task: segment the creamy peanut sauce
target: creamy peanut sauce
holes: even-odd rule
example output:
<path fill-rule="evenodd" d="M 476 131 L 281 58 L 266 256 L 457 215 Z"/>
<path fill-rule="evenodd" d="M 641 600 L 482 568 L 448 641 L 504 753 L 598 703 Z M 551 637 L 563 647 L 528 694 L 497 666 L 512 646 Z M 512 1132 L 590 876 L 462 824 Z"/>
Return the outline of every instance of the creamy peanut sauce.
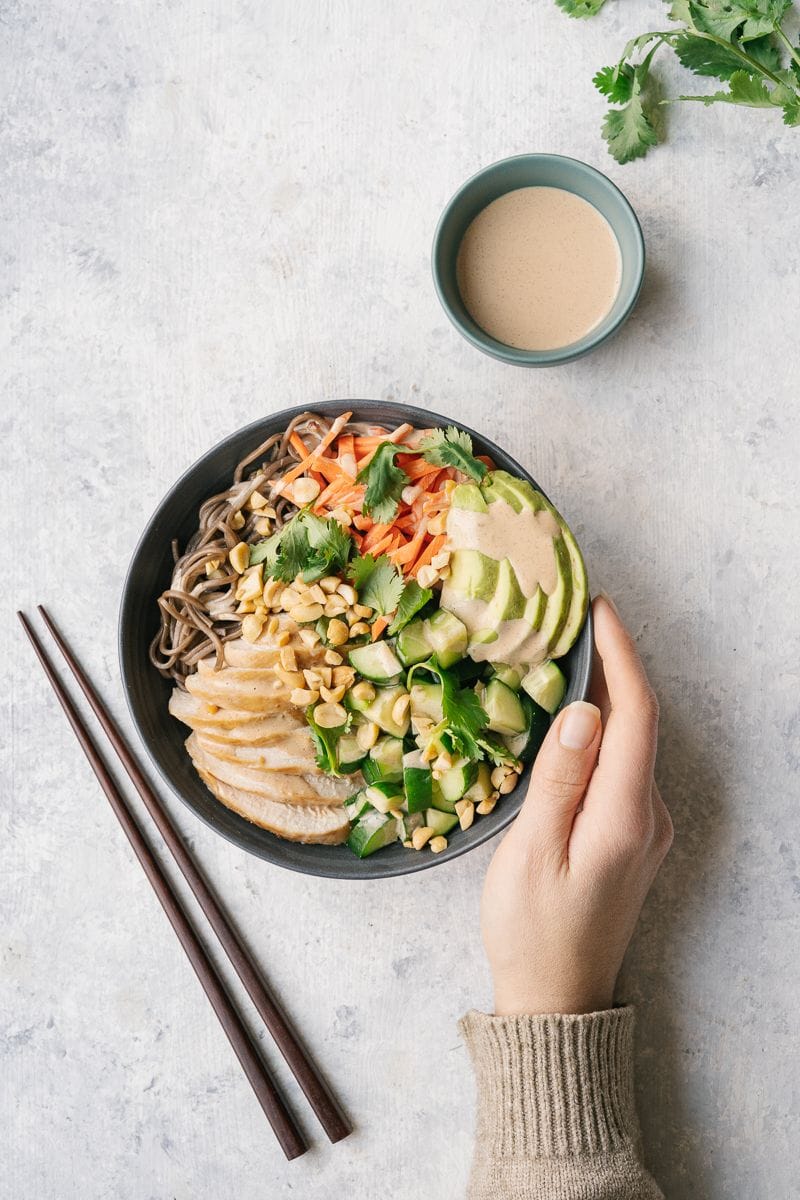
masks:
<path fill-rule="evenodd" d="M 512 506 L 503 500 L 492 501 L 485 513 L 454 507 L 449 508 L 446 528 L 449 543 L 461 549 L 475 550 L 497 560 L 509 558 L 524 596 L 533 597 L 538 584 L 548 596 L 554 590 L 557 580 L 557 567 L 552 540 L 560 535 L 560 525 L 549 511 L 524 508 L 518 513 Z"/>
<path fill-rule="evenodd" d="M 568 346 L 588 334 L 611 310 L 621 282 L 621 253 L 614 233 L 604 216 L 585 199 L 565 190 L 551 187 L 527 187 L 508 192 L 488 205 L 470 224 L 461 243 L 457 259 L 457 283 L 466 308 L 479 326 L 500 342 L 522 350 L 551 350 Z"/>
<path fill-rule="evenodd" d="M 558 579 L 554 540 L 562 534 L 558 522 L 549 511 L 523 508 L 519 513 L 505 501 L 498 499 L 490 504 L 486 513 L 455 507 L 449 509 L 446 528 L 449 548 L 474 550 L 496 560 L 509 560 L 525 597 L 534 597 L 539 586 L 548 597 L 555 589 Z M 441 599 L 442 606 L 463 621 L 472 635 L 490 630 L 498 635 L 493 641 L 470 643 L 470 656 L 476 661 L 502 662 L 513 666 L 524 664 L 533 665 L 547 658 L 547 638 L 521 618 L 497 621 L 493 613 L 491 601 L 459 594 L 445 579 Z"/>

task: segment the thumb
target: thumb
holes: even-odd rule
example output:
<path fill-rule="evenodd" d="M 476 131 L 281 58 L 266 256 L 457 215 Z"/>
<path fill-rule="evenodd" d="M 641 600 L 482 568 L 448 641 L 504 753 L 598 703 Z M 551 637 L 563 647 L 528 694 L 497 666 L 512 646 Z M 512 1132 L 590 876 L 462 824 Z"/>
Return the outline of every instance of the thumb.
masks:
<path fill-rule="evenodd" d="M 542 837 L 549 846 L 563 850 L 567 844 L 575 815 L 583 799 L 597 761 L 602 731 L 600 710 L 594 705 L 586 702 L 575 702 L 563 709 L 549 730 L 535 761 L 528 792 L 516 824 L 521 824 L 529 836 Z"/>

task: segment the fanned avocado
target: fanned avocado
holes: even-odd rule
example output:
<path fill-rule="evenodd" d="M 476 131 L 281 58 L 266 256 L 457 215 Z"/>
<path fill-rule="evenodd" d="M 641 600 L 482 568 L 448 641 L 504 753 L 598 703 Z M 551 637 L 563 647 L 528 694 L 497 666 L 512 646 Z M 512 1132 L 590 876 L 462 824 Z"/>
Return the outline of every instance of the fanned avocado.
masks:
<path fill-rule="evenodd" d="M 550 652 L 551 658 L 558 658 L 566 654 L 578 637 L 587 613 L 589 595 L 588 580 L 583 557 L 572 532 L 560 516 L 553 510 L 561 526 L 564 542 L 569 552 L 572 577 L 572 596 L 569 610 L 562 630 L 555 644 L 551 646 Z"/>
<path fill-rule="evenodd" d="M 455 549 L 452 553 L 450 561 L 450 576 L 447 582 L 448 589 L 467 598 L 476 598 L 489 602 L 495 594 L 500 566 L 500 562 L 483 554 L 479 551 L 468 549 Z"/>
<path fill-rule="evenodd" d="M 556 508 L 525 480 L 518 479 L 503 472 L 494 472 L 495 476 L 500 476 L 504 499 L 509 491 L 518 498 L 521 507 L 530 507 L 538 511 L 545 509 L 549 511 L 560 527 L 569 555 L 572 580 L 571 599 L 561 632 L 555 642 L 550 642 L 550 653 L 552 658 L 560 657 L 567 653 L 576 640 L 584 622 L 588 606 L 588 581 L 584 561 L 575 538 L 566 522 Z M 539 624 L 533 620 L 534 628 L 539 628 Z M 531 619 L 530 613 L 526 613 L 527 619 Z"/>
<path fill-rule="evenodd" d="M 556 644 L 564 628 L 570 609 L 572 594 L 572 574 L 569 550 L 563 538 L 555 538 L 554 545 L 557 568 L 557 580 L 555 588 L 549 597 L 544 617 L 540 629 L 542 636 L 547 639 L 548 652 Z"/>
<path fill-rule="evenodd" d="M 452 507 L 479 512 L 485 512 L 489 509 L 487 502 L 477 484 L 471 483 L 463 483 L 457 485 L 453 491 L 450 502 Z"/>

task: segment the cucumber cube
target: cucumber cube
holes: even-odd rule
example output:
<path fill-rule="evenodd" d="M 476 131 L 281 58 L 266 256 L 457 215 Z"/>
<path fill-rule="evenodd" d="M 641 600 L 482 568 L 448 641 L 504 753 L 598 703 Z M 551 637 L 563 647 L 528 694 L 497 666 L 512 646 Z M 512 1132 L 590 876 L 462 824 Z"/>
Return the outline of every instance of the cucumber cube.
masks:
<path fill-rule="evenodd" d="M 394 817 L 384 815 L 380 812 L 372 810 L 365 813 L 360 817 L 350 834 L 346 844 L 357 857 L 363 858 L 396 841 L 398 836 L 398 826 Z"/>
<path fill-rule="evenodd" d="M 559 667 L 553 662 L 549 660 L 535 666 L 525 677 L 522 682 L 522 687 L 536 704 L 552 715 L 559 707 L 563 699 L 566 689 L 566 680 Z"/>

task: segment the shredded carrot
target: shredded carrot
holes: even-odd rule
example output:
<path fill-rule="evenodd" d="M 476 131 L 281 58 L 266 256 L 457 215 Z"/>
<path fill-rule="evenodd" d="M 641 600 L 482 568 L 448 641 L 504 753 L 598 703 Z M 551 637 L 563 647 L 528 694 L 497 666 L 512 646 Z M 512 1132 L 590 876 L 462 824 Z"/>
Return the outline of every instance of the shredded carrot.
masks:
<path fill-rule="evenodd" d="M 353 481 L 351 476 L 346 472 L 343 469 L 336 460 L 323 455 L 318 458 L 314 464 L 314 470 L 319 472 L 325 479 L 329 483 L 339 480 L 351 484 Z"/>
<path fill-rule="evenodd" d="M 364 539 L 364 546 L 367 550 L 371 550 L 373 546 L 377 546 L 378 542 L 382 544 L 392 527 L 391 523 L 373 524 L 367 533 Z"/>
<path fill-rule="evenodd" d="M 384 616 L 379 616 L 373 621 L 372 628 L 371 639 L 373 642 L 377 640 L 388 626 L 390 622 L 388 617 Z"/>
<path fill-rule="evenodd" d="M 289 440 L 291 444 L 300 455 L 301 459 L 307 459 L 309 452 L 307 447 L 298 433 L 294 429 L 290 435 Z"/>
<path fill-rule="evenodd" d="M 372 554 L 376 558 L 393 547 L 393 536 L 391 533 L 386 535 L 377 542 L 373 542 L 368 545 L 365 538 L 363 547 L 368 553 Z"/>
<path fill-rule="evenodd" d="M 276 490 L 279 494 L 293 481 L 315 465 L 316 461 L 336 438 L 352 416 L 352 411 L 340 415 L 333 423 L 330 429 L 315 448 L 302 460 L 287 472 L 277 484 Z"/>
<path fill-rule="evenodd" d="M 372 523 L 371 518 L 363 515 L 354 516 L 353 523 L 356 528 L 362 531 L 370 530 Z"/>
<path fill-rule="evenodd" d="M 427 524 L 423 519 L 413 539 L 405 546 L 390 555 L 395 565 L 401 565 L 413 563 L 419 553 L 427 535 Z"/>
<path fill-rule="evenodd" d="M 398 464 L 413 482 L 422 481 L 423 477 L 436 475 L 441 469 L 438 465 L 429 463 L 424 459 L 419 457 L 405 456 L 397 456 L 401 460 Z"/>
<path fill-rule="evenodd" d="M 429 564 L 432 558 L 443 549 L 446 539 L 444 535 L 438 535 L 431 540 L 416 560 L 411 568 L 410 573 L 416 575 L 421 567 Z"/>

